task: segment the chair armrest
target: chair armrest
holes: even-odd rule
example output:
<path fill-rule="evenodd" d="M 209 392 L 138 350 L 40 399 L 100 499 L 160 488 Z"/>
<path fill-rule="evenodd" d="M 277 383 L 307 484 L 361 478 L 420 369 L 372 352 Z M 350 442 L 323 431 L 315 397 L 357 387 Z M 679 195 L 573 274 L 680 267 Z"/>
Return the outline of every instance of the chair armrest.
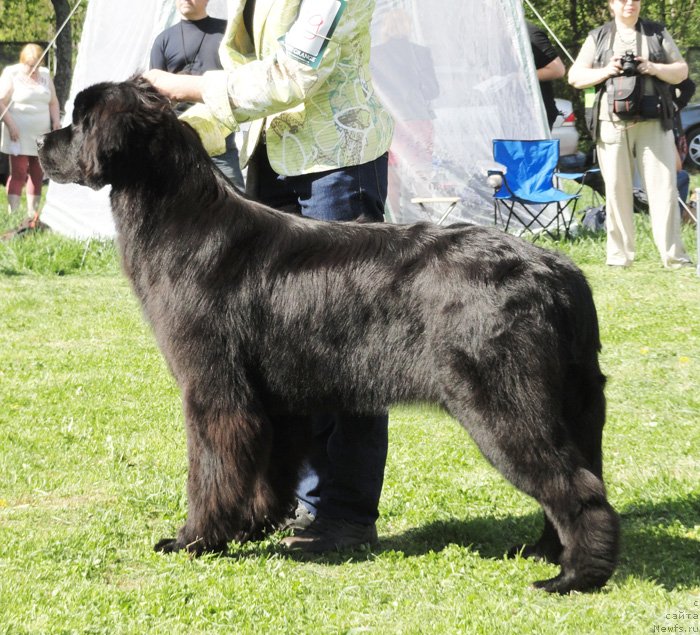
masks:
<path fill-rule="evenodd" d="M 569 180 L 576 180 L 580 178 L 585 176 L 586 172 L 578 172 L 574 173 L 568 172 L 562 172 L 554 171 L 554 177 L 557 178 Z"/>
<path fill-rule="evenodd" d="M 574 172 L 576 173 L 554 171 L 554 177 L 572 180 L 576 180 L 583 177 L 585 179 L 588 175 L 600 172 L 600 168 L 591 168 L 582 172 Z"/>
<path fill-rule="evenodd" d="M 507 167 L 501 163 L 491 160 L 477 160 L 475 163 L 476 167 L 483 176 L 487 176 L 493 173 L 507 174 Z"/>
<path fill-rule="evenodd" d="M 499 190 L 503 184 L 505 177 L 505 171 L 497 170 L 488 170 L 486 179 L 487 183 L 491 188 L 495 190 Z"/>

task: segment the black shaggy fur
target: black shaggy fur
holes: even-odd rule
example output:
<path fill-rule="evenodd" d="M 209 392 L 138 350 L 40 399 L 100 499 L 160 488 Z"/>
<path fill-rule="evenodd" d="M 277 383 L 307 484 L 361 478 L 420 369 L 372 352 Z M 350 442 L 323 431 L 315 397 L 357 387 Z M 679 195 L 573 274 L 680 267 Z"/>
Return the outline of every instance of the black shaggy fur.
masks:
<path fill-rule="evenodd" d="M 602 479 L 601 438 L 605 415 L 604 378 L 598 365 L 599 337 L 595 307 L 585 277 L 567 258 L 492 229 L 466 226 L 331 224 L 282 213 L 252 202 L 233 191 L 212 166 L 195 132 L 172 114 L 169 104 L 144 79 L 94 85 L 76 96 L 72 125 L 43 137 L 39 154 L 45 171 L 54 181 L 80 183 L 96 189 L 109 183 L 123 264 L 180 388 L 184 405 L 189 458 L 188 519 L 175 538 L 159 542 L 158 550 L 222 551 L 229 540 L 250 538 L 282 517 L 291 504 L 311 413 L 342 410 L 361 414 L 380 413 L 396 402 L 429 401 L 441 404 L 467 429 L 487 459 L 514 485 L 536 499 L 545 511 L 545 529 L 539 542 L 521 548 L 524 554 L 559 562 L 561 574 L 535 584 L 556 593 L 604 586 L 615 568 L 618 549 L 619 519 L 607 501 Z"/>

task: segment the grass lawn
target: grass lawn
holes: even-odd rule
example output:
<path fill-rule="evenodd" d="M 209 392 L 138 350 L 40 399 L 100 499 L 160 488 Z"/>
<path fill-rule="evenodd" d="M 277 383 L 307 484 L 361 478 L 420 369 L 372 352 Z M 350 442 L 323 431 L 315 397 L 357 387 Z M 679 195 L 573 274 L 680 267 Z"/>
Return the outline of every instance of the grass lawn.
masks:
<path fill-rule="evenodd" d="M 550 246 L 566 250 L 586 272 L 594 290 L 602 328 L 604 372 L 608 375 L 608 419 L 605 437 L 605 473 L 611 501 L 622 515 L 623 539 L 620 567 L 601 593 L 553 597 L 529 588 L 531 581 L 556 574 L 552 565 L 502 557 L 512 544 L 537 537 L 541 521 L 537 505 L 509 485 L 481 456 L 467 435 L 447 415 L 429 406 L 400 406 L 391 411 L 389 458 L 379 524 L 380 546 L 373 551 L 302 560 L 287 556 L 276 547 L 278 535 L 260 543 L 232 547 L 228 557 L 162 556 L 151 551 L 157 539 L 173 534 L 185 516 L 185 442 L 179 396 L 118 265 L 112 245 L 93 242 L 88 246 L 44 233 L 0 244 L 0 633 L 169 633 L 524 633 L 551 634 L 700 632 L 700 280 L 692 267 L 673 272 L 662 269 L 650 239 L 647 218 L 638 217 L 639 261 L 627 271 L 604 267 L 604 239 L 593 235 Z M 683 233 L 690 252 L 696 254 L 694 228 Z M 0 216 L 6 224 L 4 200 L 0 196 Z"/>

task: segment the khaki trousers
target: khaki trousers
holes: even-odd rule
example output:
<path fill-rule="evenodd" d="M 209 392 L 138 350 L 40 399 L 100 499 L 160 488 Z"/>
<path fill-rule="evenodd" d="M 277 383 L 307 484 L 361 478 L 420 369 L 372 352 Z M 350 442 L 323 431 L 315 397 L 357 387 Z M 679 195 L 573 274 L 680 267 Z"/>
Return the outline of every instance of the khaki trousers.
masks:
<path fill-rule="evenodd" d="M 642 178 L 649 203 L 649 209 L 653 238 L 665 267 L 676 267 L 689 260 L 682 243 L 680 219 L 677 198 L 675 162 L 675 145 L 672 131 L 664 131 L 658 119 L 635 122 L 614 122 L 600 120 L 597 155 L 606 190 L 607 265 L 629 266 L 635 258 L 635 244 L 633 214 L 633 178 L 635 164 Z"/>

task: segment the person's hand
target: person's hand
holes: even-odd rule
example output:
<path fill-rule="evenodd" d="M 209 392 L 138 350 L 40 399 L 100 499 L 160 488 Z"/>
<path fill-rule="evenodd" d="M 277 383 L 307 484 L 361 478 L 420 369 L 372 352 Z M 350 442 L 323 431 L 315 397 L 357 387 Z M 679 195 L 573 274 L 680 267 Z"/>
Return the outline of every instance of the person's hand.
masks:
<path fill-rule="evenodd" d="M 183 101 L 202 102 L 202 96 L 203 80 L 201 76 L 182 75 L 170 73 L 157 69 L 150 69 L 142 75 L 148 81 L 163 95 L 173 101 Z"/>
<path fill-rule="evenodd" d="M 10 137 L 11 141 L 15 142 L 19 141 L 20 137 L 19 133 L 19 129 L 13 123 L 12 125 L 8 124 L 8 130 Z"/>
<path fill-rule="evenodd" d="M 636 56 L 635 59 L 638 65 L 637 70 L 638 74 L 644 75 L 648 75 L 653 76 L 657 74 L 657 68 L 655 64 L 646 58 L 640 56 Z"/>
<path fill-rule="evenodd" d="M 605 77 L 606 79 L 618 76 L 622 73 L 622 65 L 620 60 L 620 56 L 613 56 L 604 68 L 605 72 Z"/>
<path fill-rule="evenodd" d="M 162 94 L 168 98 L 173 99 L 171 94 L 174 82 L 173 81 L 174 74 L 158 69 L 151 69 L 143 73 L 143 77 L 148 81 Z"/>
<path fill-rule="evenodd" d="M 60 121 L 55 121 L 57 122 L 53 122 L 51 127 L 53 131 L 55 131 L 61 129 L 61 125 Z"/>

